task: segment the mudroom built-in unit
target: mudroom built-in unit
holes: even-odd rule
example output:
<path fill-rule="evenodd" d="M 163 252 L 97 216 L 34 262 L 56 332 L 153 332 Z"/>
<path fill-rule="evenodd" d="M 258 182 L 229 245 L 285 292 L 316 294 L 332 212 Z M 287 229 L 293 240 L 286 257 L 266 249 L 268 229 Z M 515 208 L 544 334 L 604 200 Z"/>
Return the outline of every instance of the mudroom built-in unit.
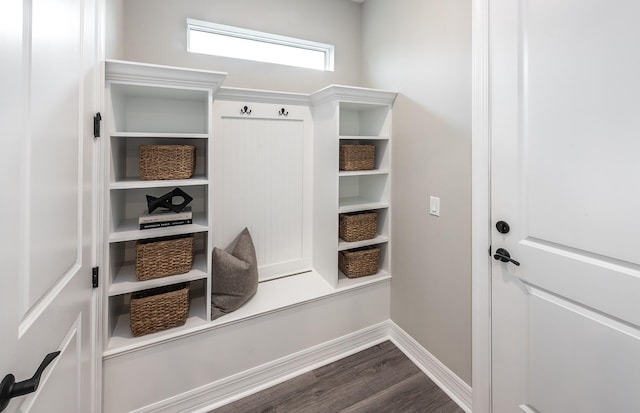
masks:
<path fill-rule="evenodd" d="M 168 406 L 192 407 L 219 397 L 230 395 L 219 388 L 233 376 L 389 319 L 390 251 L 391 118 L 396 93 L 334 84 L 311 94 L 306 94 L 224 87 L 225 73 L 113 60 L 105 64 L 105 134 L 103 142 L 103 272 L 103 404 L 106 412 L 137 411 L 161 411 Z M 255 249 L 259 280 L 256 294 L 237 310 L 212 318 L 212 285 L 217 281 L 211 258 L 214 247 L 228 250 L 244 227 L 249 230 Z M 173 222 L 150 216 L 152 202 L 166 208 L 169 203 L 188 203 Z M 131 384 L 153 377 L 153 385 L 131 391 Z M 156 169 L 158 165 L 171 169 L 166 177 Z"/>

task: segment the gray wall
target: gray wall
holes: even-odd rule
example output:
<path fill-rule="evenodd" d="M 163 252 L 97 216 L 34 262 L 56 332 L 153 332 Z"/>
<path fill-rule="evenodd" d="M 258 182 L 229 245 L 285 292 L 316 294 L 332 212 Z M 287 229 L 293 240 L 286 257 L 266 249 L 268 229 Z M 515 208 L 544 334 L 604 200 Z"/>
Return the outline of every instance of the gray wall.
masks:
<path fill-rule="evenodd" d="M 332 83 L 381 88 L 400 92 L 394 111 L 393 180 L 393 241 L 391 305 L 392 319 L 467 383 L 471 383 L 471 271 L 470 267 L 471 189 L 470 155 L 471 141 L 471 0 L 368 0 L 362 5 L 346 0 L 125 0 L 121 11 L 122 0 L 107 0 L 112 3 L 108 31 L 123 27 L 123 33 L 108 33 L 107 56 L 151 63 L 200 68 L 229 72 L 225 86 L 309 93 Z M 307 39 L 336 45 L 336 70 L 332 73 L 186 53 L 186 17 Z M 441 197 L 441 216 L 437 218 L 428 215 L 428 195 Z"/>
<path fill-rule="evenodd" d="M 367 0 L 363 7 L 363 81 L 365 86 L 398 91 L 400 95 L 394 107 L 393 129 L 392 232 L 393 241 L 392 258 L 391 316 L 394 321 L 466 382 L 471 383 L 471 58 L 471 0 Z M 428 195 L 441 197 L 441 217 L 429 216 Z"/>
<path fill-rule="evenodd" d="M 229 72 L 224 86 L 310 93 L 332 83 L 360 85 L 360 55 L 361 47 L 360 4 L 345 0 L 188 0 L 125 0 L 125 56 L 127 60 Z M 325 43 L 334 44 L 336 48 L 335 72 L 328 72 L 188 53 L 186 49 L 186 18 L 192 18 Z"/>
<path fill-rule="evenodd" d="M 107 0 L 105 4 L 105 38 L 105 57 L 108 59 L 124 60 L 124 0 Z"/>

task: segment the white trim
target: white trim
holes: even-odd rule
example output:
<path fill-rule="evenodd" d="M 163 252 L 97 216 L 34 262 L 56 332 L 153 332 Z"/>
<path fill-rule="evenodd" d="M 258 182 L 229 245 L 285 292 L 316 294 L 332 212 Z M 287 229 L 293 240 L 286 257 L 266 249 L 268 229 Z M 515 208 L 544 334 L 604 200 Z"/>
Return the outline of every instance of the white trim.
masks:
<path fill-rule="evenodd" d="M 171 412 L 177 411 L 195 413 L 204 413 L 283 382 L 290 379 L 332 362 L 343 358 L 385 341 L 389 339 L 387 321 L 370 327 L 265 364 L 261 366 L 227 377 L 223 379 L 133 411 L 132 413 Z"/>
<path fill-rule="evenodd" d="M 381 90 L 365 88 L 339 85 L 333 84 L 317 91 L 310 95 L 310 102 L 315 106 L 331 101 L 339 101 L 363 103 L 393 105 L 398 93 Z"/>
<path fill-rule="evenodd" d="M 472 121 L 472 361 L 473 405 L 475 413 L 491 413 L 491 274 L 489 250 L 491 241 L 490 195 L 490 119 L 489 24 L 489 0 L 473 0 L 472 35 L 473 54 Z"/>
<path fill-rule="evenodd" d="M 456 403 L 466 412 L 471 412 L 471 387 L 461 379 L 393 322 L 388 320 L 383 322 L 349 334 L 342 337 L 225 378 L 209 384 L 135 410 L 131 413 L 156 413 L 181 411 L 187 413 L 204 413 L 253 394 L 320 367 L 388 340 L 392 342 Z"/>
<path fill-rule="evenodd" d="M 168 87 L 175 87 L 212 89 L 214 93 L 219 88 L 226 77 L 227 73 L 196 69 L 185 68 L 118 60 L 111 60 L 107 59 L 105 62 L 105 77 L 107 81 L 114 81 L 122 83 L 149 84 L 154 86 L 161 85 L 165 85 Z"/>
<path fill-rule="evenodd" d="M 276 91 L 226 87 L 221 87 L 216 94 L 216 100 L 245 101 L 255 103 L 272 103 L 294 105 L 309 106 L 309 95 L 307 94 L 282 92 Z"/>
<path fill-rule="evenodd" d="M 407 333 L 392 321 L 388 321 L 390 337 L 391 341 L 410 359 L 463 410 L 468 413 L 472 411 L 471 407 L 472 403 L 472 388 L 441 362 Z"/>
<path fill-rule="evenodd" d="M 104 281 L 98 287 L 93 289 L 90 329 L 91 333 L 91 356 L 92 372 L 91 405 L 92 411 L 101 411 L 102 403 L 103 375 L 103 364 L 102 357 L 104 338 L 103 334 L 104 328 L 104 315 L 103 311 L 104 305 Z M 92 235 L 92 267 L 102 267 L 103 257 L 103 246 L 102 241 L 104 237 L 101 219 L 104 213 L 103 208 L 104 203 L 103 196 L 104 180 L 102 163 L 105 135 L 106 123 L 101 123 L 101 137 L 93 140 L 93 174 L 92 207 L 93 211 L 92 224 L 93 228 Z M 106 0 L 96 0 L 96 49 L 95 70 L 95 110 L 105 116 L 105 86 L 106 26 Z"/>

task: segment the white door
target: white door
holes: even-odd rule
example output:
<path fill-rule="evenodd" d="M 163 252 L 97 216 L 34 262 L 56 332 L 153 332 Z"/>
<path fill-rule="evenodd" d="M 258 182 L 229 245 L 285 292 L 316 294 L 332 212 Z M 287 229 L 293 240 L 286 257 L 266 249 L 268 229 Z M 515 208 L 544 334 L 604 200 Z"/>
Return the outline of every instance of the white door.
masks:
<path fill-rule="evenodd" d="M 593 413 L 614 412 L 640 412 L 640 190 L 640 48 L 639 2 L 635 0 L 521 0 L 494 0 L 490 4 L 492 184 L 492 253 L 503 247 L 521 266 L 492 259 L 492 390 L 493 412 Z M 500 219 L 510 224 L 510 232 L 501 234 L 495 226 Z"/>
<path fill-rule="evenodd" d="M 7 412 L 89 412 L 97 410 L 92 400 L 96 397 L 95 371 L 97 367 L 92 341 L 95 331 L 91 281 L 93 245 L 92 229 L 93 165 L 92 112 L 96 111 L 96 13 L 94 0 L 3 0 L 0 6 L 0 186 L 3 196 L 0 207 L 0 378 L 12 373 L 18 382 L 31 378 L 47 354 L 61 352 L 43 372 L 37 392 L 12 399 L 6 408 Z"/>

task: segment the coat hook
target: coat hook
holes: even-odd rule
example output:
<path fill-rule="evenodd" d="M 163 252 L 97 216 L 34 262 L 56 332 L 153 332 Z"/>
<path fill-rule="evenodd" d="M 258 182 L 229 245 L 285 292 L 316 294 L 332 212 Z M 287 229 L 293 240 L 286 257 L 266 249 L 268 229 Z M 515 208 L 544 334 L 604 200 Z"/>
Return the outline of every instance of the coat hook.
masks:
<path fill-rule="evenodd" d="M 245 107 L 241 108 L 240 113 L 243 114 L 251 114 L 252 111 L 247 107 L 249 106 L 243 106 Z"/>
<path fill-rule="evenodd" d="M 285 108 L 281 108 L 279 112 L 277 113 L 281 116 L 288 116 L 289 112 L 284 110 L 286 109 Z"/>

